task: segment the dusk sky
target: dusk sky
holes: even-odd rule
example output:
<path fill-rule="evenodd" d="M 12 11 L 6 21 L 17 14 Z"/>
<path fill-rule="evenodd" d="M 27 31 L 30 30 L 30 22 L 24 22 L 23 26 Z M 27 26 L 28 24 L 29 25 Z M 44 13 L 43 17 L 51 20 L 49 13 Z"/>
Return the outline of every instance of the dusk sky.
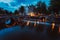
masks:
<path fill-rule="evenodd" d="M 39 1 L 45 2 L 48 7 L 49 5 L 50 0 L 0 0 L 0 8 L 2 8 L 6 10 L 14 12 L 12 11 L 14 11 L 20 7 L 22 5 L 27 6 L 25 5 L 35 4 Z"/>

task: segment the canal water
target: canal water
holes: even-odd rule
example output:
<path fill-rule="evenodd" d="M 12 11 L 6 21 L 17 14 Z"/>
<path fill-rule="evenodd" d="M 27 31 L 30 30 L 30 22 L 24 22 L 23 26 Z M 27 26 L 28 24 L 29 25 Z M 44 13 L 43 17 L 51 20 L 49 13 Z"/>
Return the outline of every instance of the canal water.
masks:
<path fill-rule="evenodd" d="M 54 36 L 56 37 L 52 36 L 52 33 L 51 35 L 46 32 L 37 32 L 35 28 L 29 29 L 29 27 L 27 27 L 27 26 L 23 28 L 20 26 L 13 26 L 9 28 L 7 28 L 0 30 L 0 40 L 59 40 L 60 38 L 60 36 Z"/>
<path fill-rule="evenodd" d="M 46 25 L 40 25 L 39 27 L 35 27 L 35 28 L 33 26 L 24 26 L 23 28 L 22 26 L 16 25 L 9 28 L 2 29 L 0 30 L 0 40 L 60 40 L 60 34 L 55 34 L 55 32 L 49 32 L 49 28 L 51 31 L 50 26 L 48 25 L 47 26 Z M 10 24 L 11 20 L 6 21 L 6 24 Z M 29 28 L 32 27 L 32 28 Z M 46 26 L 46 27 L 45 26 Z M 46 27 L 47 27 L 47 28 Z M 46 29 L 45 28 L 46 28 Z M 54 33 L 54 34 L 53 34 Z"/>

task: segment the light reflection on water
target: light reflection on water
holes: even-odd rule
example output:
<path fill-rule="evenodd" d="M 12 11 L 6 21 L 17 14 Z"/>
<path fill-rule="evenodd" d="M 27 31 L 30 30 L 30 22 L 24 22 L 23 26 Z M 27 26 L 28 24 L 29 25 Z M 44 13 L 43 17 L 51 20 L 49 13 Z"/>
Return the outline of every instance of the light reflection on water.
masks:
<path fill-rule="evenodd" d="M 16 32 L 14 33 L 19 32 L 24 32 L 28 31 L 30 32 L 35 29 L 29 30 L 29 27 L 24 27 L 23 29 L 19 26 L 14 26 L 10 28 L 7 28 L 0 30 L 0 36 L 8 33 L 12 33 Z"/>
<path fill-rule="evenodd" d="M 35 34 L 36 32 L 35 28 L 29 29 L 29 25 L 28 28 L 26 25 L 22 30 L 21 26 L 12 26 L 11 28 L 7 28 L 0 30 L 0 37 L 2 37 L 2 38 L 13 33 L 14 34 L 18 33 L 27 32 Z M 45 34 L 45 32 L 42 32 L 42 34 Z M 46 34 L 45 38 L 47 36 Z M 39 32 L 39 34 L 40 34 L 40 33 Z"/>
<path fill-rule="evenodd" d="M 7 28 L 0 30 L 0 38 L 2 35 L 2 37 L 7 35 L 11 33 L 15 33 L 14 34 L 16 33 L 27 32 L 35 33 L 33 32 L 37 33 L 36 32 L 35 28 L 29 29 L 29 25 L 28 28 L 26 25 L 22 30 L 21 26 L 13 26 L 9 28 Z M 44 22 L 46 23 L 42 22 L 36 21 L 38 22 L 32 21 L 28 21 L 28 23 L 26 24 L 32 23 L 43 24 L 47 25 L 48 28 L 50 24 L 51 23 L 48 23 Z M 5 23 L 8 24 L 12 21 L 9 20 Z M 27 22 L 27 20 L 23 20 L 26 22 Z M 45 32 L 42 33 L 45 34 Z"/>
<path fill-rule="evenodd" d="M 10 28 L 7 28 L 0 30 L 0 38 L 2 38 L 2 39 L 7 36 L 9 35 L 13 36 L 10 34 L 14 34 L 18 33 L 20 34 L 21 33 L 24 32 L 22 33 L 28 32 L 34 34 L 36 33 L 36 31 L 33 27 L 31 31 L 31 29 L 28 28 L 30 27 L 25 26 L 22 30 L 21 26 L 14 26 Z M 47 37 L 47 33 L 46 35 L 45 32 L 42 32 L 41 34 L 44 34 L 43 36 Z M 36 35 L 40 35 L 40 34 L 41 33 L 38 34 Z M 17 35 L 18 35 L 18 34 L 17 34 Z"/>
<path fill-rule="evenodd" d="M 6 20 L 5 24 L 10 24 L 11 22 L 11 20 L 9 19 L 7 20 Z"/>

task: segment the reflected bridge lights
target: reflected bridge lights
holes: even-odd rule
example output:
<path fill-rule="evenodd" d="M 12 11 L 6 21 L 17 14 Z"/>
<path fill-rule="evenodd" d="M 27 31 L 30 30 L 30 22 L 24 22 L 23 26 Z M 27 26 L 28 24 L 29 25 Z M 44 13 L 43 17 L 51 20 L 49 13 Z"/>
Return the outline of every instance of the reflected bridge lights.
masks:
<path fill-rule="evenodd" d="M 44 17 L 43 19 L 43 23 L 45 21 Z"/>
<path fill-rule="evenodd" d="M 27 24 L 25 25 L 29 26 L 30 22 L 31 21 L 27 21 Z"/>
<path fill-rule="evenodd" d="M 35 21 L 34 23 L 34 27 L 36 27 L 37 26 L 37 22 Z"/>
<path fill-rule="evenodd" d="M 52 23 L 52 31 L 54 31 L 55 25 L 55 23 Z"/>
<path fill-rule="evenodd" d="M 58 31 L 60 34 L 60 24 L 59 27 Z"/>

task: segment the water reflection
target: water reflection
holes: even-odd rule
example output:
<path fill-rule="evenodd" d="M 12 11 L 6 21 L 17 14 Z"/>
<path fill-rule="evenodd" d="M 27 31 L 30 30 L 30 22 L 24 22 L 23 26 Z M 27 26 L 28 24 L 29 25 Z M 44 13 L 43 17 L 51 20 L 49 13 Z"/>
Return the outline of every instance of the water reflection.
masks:
<path fill-rule="evenodd" d="M 14 34 L 16 33 L 20 34 L 20 33 L 24 32 L 25 35 L 27 31 L 27 34 L 31 35 L 30 33 L 33 33 L 32 35 L 34 34 L 37 35 L 38 38 L 38 35 L 39 35 L 40 39 L 42 37 L 42 38 L 45 37 L 47 39 L 48 38 L 48 40 L 51 38 L 51 36 L 53 36 L 52 38 L 53 38 L 53 40 L 55 39 L 53 37 L 55 36 L 56 37 L 56 35 L 58 35 L 58 33 L 57 32 L 59 31 L 60 32 L 60 27 L 59 27 L 59 30 L 57 30 L 58 29 L 58 27 L 57 28 L 55 23 L 50 24 L 50 23 L 47 23 L 47 22 L 40 22 L 40 21 L 37 21 L 35 20 L 35 21 L 31 21 L 31 20 L 19 20 L 20 22 L 17 21 L 18 25 L 16 25 L 16 21 L 14 21 L 14 19 L 10 19 L 6 21 L 6 23 L 5 23 L 9 27 L 10 26 L 10 28 L 7 28 L 0 31 L 1 32 L 0 35 L 3 35 L 4 36 L 3 34 L 6 34 L 5 36 L 9 33 L 10 33 L 10 32 Z M 54 30 L 53 32 L 52 30 Z M 10 23 L 12 23 L 10 24 Z M 12 26 L 12 25 L 14 25 Z M 12 20 L 12 21 L 11 20 Z M 51 28 L 52 27 L 52 28 Z M 6 34 L 7 33 L 7 34 Z M 35 33 L 36 33 L 36 34 Z M 12 35 L 11 36 L 12 36 Z M 58 37 L 58 36 L 57 36 Z M 60 36 L 59 36 L 60 37 Z M 40 40 L 41 40 L 41 39 Z"/>
<path fill-rule="evenodd" d="M 59 30 L 58 30 L 60 34 L 60 24 L 59 26 Z"/>
<path fill-rule="evenodd" d="M 27 21 L 27 24 L 25 25 L 29 26 L 30 22 L 31 21 Z"/>
<path fill-rule="evenodd" d="M 53 31 L 55 27 L 55 23 L 52 23 L 52 31 Z"/>

